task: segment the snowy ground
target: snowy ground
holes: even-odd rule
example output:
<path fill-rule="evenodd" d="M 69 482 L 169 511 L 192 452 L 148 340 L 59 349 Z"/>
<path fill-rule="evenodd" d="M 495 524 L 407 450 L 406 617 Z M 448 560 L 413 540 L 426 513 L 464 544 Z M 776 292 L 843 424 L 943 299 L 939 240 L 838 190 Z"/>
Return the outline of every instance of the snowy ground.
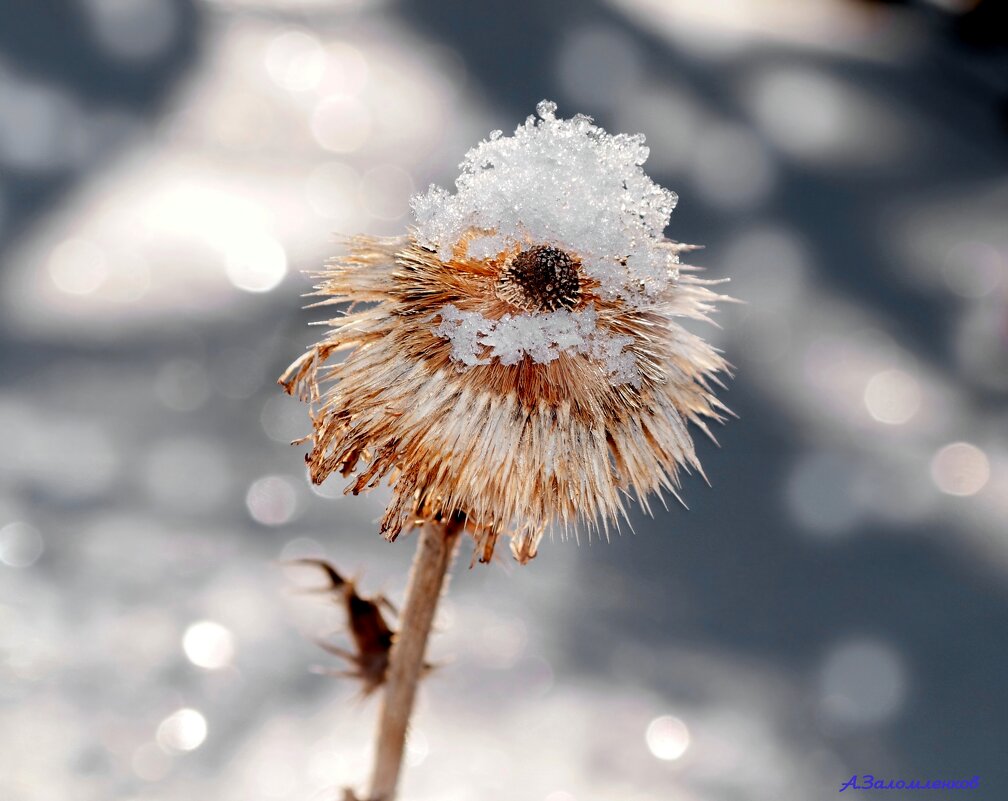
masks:
<path fill-rule="evenodd" d="M 0 11 L 0 606 L 0 798 L 13 801 L 146 801 L 324 799 L 365 776 L 375 705 L 310 668 L 330 664 L 309 638 L 340 633 L 339 610 L 291 590 L 311 578 L 279 567 L 288 556 L 326 554 L 374 590 L 400 597 L 412 541 L 386 545 L 374 533 L 383 498 L 342 498 L 338 483 L 313 492 L 288 441 L 306 432 L 304 408 L 278 393 L 273 378 L 313 337 L 298 298 L 338 232 L 401 232 L 412 191 L 450 182 L 466 149 L 494 128 L 511 130 L 546 96 L 610 129 L 648 134 L 650 175 L 681 195 L 668 234 L 708 245 L 696 258 L 749 304 L 725 311 L 713 336 L 738 369 L 726 401 L 742 418 L 718 432 L 721 449 L 700 445 L 711 487 L 688 480 L 686 502 L 603 544 L 546 543 L 531 566 L 458 567 L 433 652 L 446 665 L 427 682 L 409 751 L 404 798 L 560 801 L 747 801 L 830 798 L 854 772 L 896 779 L 981 778 L 980 798 L 998 798 L 1006 773 L 1008 620 L 1008 241 L 1003 49 L 968 50 L 938 5 L 647 0 L 503 4 L 218 0 L 214 2 L 82 0 L 44 11 L 10 3 Z"/>

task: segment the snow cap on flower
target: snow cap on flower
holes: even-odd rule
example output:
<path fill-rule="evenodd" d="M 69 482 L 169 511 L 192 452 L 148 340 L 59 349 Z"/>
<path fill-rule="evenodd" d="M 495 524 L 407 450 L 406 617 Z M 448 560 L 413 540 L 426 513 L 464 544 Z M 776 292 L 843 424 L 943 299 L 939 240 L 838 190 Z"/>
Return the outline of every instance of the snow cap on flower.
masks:
<path fill-rule="evenodd" d="M 313 481 L 320 483 L 333 472 L 356 476 L 348 491 L 365 492 L 387 477 L 394 493 L 380 528 L 389 540 L 421 520 L 464 516 L 482 562 L 491 559 L 498 536 L 510 535 L 513 554 L 523 563 L 535 555 L 544 530 L 556 522 L 565 533 L 579 524 L 603 528 L 626 513 L 625 498 L 632 492 L 646 510 L 649 493 L 677 490 L 681 466 L 700 470 L 687 424 L 709 433 L 705 419 L 720 420 L 724 408 L 711 391 L 728 366 L 715 349 L 679 324 L 681 318 L 706 319 L 719 297 L 678 255 L 689 249 L 662 236 L 677 196 L 653 183 L 641 169 L 648 153 L 642 136 L 610 135 L 583 116 L 561 120 L 547 101 L 509 138 L 495 132 L 466 156 L 455 195 L 436 187 L 412 200 L 417 226 L 406 235 L 386 240 L 358 236 L 320 275 L 318 306 L 349 302 L 350 309 L 328 321 L 329 333 L 286 371 L 280 383 L 313 404 L 311 444 L 307 460 Z"/>
<path fill-rule="evenodd" d="M 643 135 L 610 135 L 582 114 L 568 120 L 556 118 L 556 103 L 541 101 L 537 108 L 538 119 L 531 115 L 509 138 L 496 131 L 466 154 L 454 195 L 438 185 L 412 199 L 418 244 L 435 250 L 441 259 L 449 259 L 460 241 L 467 236 L 468 256 L 484 259 L 525 243 L 548 243 L 563 251 L 578 253 L 584 273 L 597 281 L 605 295 L 643 303 L 665 291 L 674 274 L 675 255 L 663 246 L 663 233 L 678 199 L 676 194 L 655 184 L 641 168 L 650 154 Z"/>

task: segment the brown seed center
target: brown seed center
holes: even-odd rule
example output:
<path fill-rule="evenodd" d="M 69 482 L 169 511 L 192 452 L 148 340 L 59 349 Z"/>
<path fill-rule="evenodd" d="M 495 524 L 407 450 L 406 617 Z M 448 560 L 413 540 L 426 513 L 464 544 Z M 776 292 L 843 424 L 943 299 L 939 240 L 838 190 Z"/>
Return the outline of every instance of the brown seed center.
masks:
<path fill-rule="evenodd" d="M 496 287 L 498 297 L 528 312 L 551 312 L 562 308 L 570 310 L 576 306 L 580 296 L 580 281 L 577 264 L 565 251 L 546 245 L 539 245 L 523 251 L 514 256 L 502 272 Z"/>

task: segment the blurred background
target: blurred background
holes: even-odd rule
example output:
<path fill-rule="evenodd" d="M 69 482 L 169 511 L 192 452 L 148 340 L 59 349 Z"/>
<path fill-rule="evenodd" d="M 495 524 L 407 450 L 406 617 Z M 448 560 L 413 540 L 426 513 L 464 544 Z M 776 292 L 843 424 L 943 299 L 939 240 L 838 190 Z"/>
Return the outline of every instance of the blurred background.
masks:
<path fill-rule="evenodd" d="M 339 608 L 293 590 L 316 579 L 281 568 L 284 558 L 326 554 L 372 591 L 400 600 L 413 541 L 387 545 L 374 532 L 385 497 L 343 498 L 339 481 L 312 491 L 291 440 L 307 432 L 306 408 L 278 393 L 274 377 L 314 339 L 300 296 L 340 232 L 400 233 L 408 223 L 408 196 L 433 181 L 450 185 L 465 150 L 494 128 L 513 130 L 544 96 L 560 102 L 560 114 L 589 113 L 610 131 L 645 132 L 652 150 L 647 172 L 682 196 L 667 235 L 708 246 L 693 258 L 749 303 L 721 312 L 722 330 L 697 328 L 722 346 L 738 371 L 724 399 L 741 418 L 718 431 L 722 449 L 699 443 L 711 487 L 687 479 L 682 507 L 644 518 L 609 543 L 548 542 L 531 566 L 457 567 L 432 651 L 445 665 L 423 687 L 402 795 L 408 801 L 748 801 L 832 798 L 853 773 L 908 780 L 982 778 L 973 798 L 1005 798 L 1008 731 L 1008 63 L 1005 3 L 963 0 L 893 3 L 775 0 L 635 0 L 475 3 L 458 0 L 13 0 L 0 5 L 0 789 L 4 801 L 250 801 L 328 799 L 366 775 L 376 706 L 350 684 L 311 671 L 337 665 L 310 638 L 343 638 Z"/>

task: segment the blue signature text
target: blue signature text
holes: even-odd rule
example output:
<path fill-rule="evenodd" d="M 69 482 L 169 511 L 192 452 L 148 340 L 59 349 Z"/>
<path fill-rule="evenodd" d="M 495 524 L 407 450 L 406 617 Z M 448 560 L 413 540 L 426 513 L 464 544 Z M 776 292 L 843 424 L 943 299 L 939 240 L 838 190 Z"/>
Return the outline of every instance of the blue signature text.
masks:
<path fill-rule="evenodd" d="M 932 780 L 928 781 L 914 780 L 910 781 L 902 780 L 889 780 L 878 778 L 871 774 L 866 774 L 859 776 L 855 774 L 846 782 L 840 786 L 839 793 L 849 789 L 863 790 L 970 790 L 978 788 L 980 783 L 980 777 L 976 776 L 967 780 Z"/>

